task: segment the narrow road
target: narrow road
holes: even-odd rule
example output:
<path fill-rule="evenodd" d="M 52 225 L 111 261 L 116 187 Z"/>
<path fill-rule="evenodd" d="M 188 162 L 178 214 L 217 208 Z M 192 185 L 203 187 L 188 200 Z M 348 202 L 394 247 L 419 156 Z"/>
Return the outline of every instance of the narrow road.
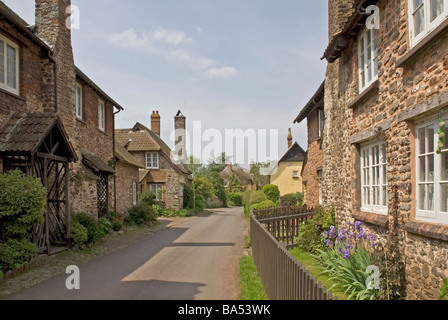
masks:
<path fill-rule="evenodd" d="M 140 242 L 101 258 L 80 268 L 80 290 L 68 290 L 65 285 L 68 274 L 63 274 L 12 297 L 12 300 L 175 300 L 237 300 L 239 292 L 238 285 L 239 261 L 243 254 L 245 236 L 247 232 L 247 225 L 241 208 L 224 209 L 205 217 L 198 217 L 154 235 Z"/>

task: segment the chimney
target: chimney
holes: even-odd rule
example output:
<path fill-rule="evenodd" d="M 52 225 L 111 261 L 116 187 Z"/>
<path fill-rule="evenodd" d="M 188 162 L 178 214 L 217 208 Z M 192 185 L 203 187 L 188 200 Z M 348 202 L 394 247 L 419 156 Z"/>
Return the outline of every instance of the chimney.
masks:
<path fill-rule="evenodd" d="M 70 13 L 71 0 L 36 0 L 35 5 L 35 16 L 36 24 L 35 31 L 39 37 L 52 48 L 53 52 L 52 57 L 56 64 L 55 68 L 56 90 L 57 112 L 60 117 L 69 136 L 70 137 L 75 137 L 74 130 L 76 121 L 75 112 L 75 88 L 76 74 L 72 47 L 71 36 L 70 23 L 66 23 L 71 19 Z"/>
<path fill-rule="evenodd" d="M 153 111 L 152 115 L 151 116 L 151 130 L 160 137 L 161 131 L 161 118 L 159 114 L 159 111 Z"/>
<path fill-rule="evenodd" d="M 287 138 L 288 144 L 288 151 L 292 146 L 293 142 L 293 138 L 291 130 L 291 128 L 289 128 L 289 133 Z"/>
<path fill-rule="evenodd" d="M 181 163 L 187 163 L 186 142 L 186 117 L 182 114 L 180 110 L 179 110 L 174 119 L 175 125 L 175 152 L 174 150 L 175 155 Z"/>

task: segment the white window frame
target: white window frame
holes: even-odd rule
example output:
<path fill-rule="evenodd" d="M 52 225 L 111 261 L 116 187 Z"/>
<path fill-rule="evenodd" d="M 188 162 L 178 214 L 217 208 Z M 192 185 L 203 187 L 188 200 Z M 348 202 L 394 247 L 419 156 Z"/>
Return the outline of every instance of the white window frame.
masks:
<path fill-rule="evenodd" d="M 76 116 L 79 120 L 83 120 L 83 86 L 78 83 L 76 83 L 76 93 L 75 110 Z"/>
<path fill-rule="evenodd" d="M 297 170 L 293 170 L 293 178 L 299 178 L 299 171 Z"/>
<path fill-rule="evenodd" d="M 374 28 L 372 29 L 365 28 L 365 29 L 360 35 L 358 39 L 358 71 L 359 89 L 359 93 L 361 93 L 377 80 L 379 71 L 378 68 L 379 57 L 378 52 L 378 30 Z M 369 79 L 369 71 L 371 74 L 371 79 Z M 369 61 L 368 56 L 370 55 L 371 59 Z M 370 35 L 370 43 L 368 38 Z"/>
<path fill-rule="evenodd" d="M 146 169 L 159 169 L 160 165 L 160 160 L 159 153 L 157 152 L 147 152 L 146 155 L 145 159 L 145 163 Z"/>
<path fill-rule="evenodd" d="M 132 186 L 133 203 L 134 206 L 137 205 L 138 201 L 137 188 L 137 182 L 134 182 Z"/>
<path fill-rule="evenodd" d="M 448 212 L 442 211 L 443 207 L 442 202 L 445 202 L 445 210 L 448 210 L 448 197 L 446 194 L 444 199 L 442 198 L 443 192 L 442 186 L 448 186 L 448 180 L 442 179 L 443 161 L 443 156 L 448 157 L 448 140 L 445 140 L 444 148 L 441 150 L 441 154 L 437 154 L 439 120 L 436 115 L 433 120 L 422 123 L 416 126 L 416 179 L 417 183 L 416 190 L 416 220 L 426 222 L 435 223 L 448 224 Z M 431 172 L 428 168 L 428 160 L 433 156 L 433 176 L 431 176 Z M 422 129 L 425 133 L 425 150 L 422 150 L 422 138 L 420 134 Z M 433 188 L 433 194 L 432 203 L 429 196 L 431 184 Z M 424 178 L 422 175 L 423 158 L 425 159 L 424 164 Z M 422 189 L 424 192 L 424 197 L 422 202 L 421 193 Z M 433 136 L 427 134 L 433 129 Z M 448 134 L 448 127 L 444 132 Z M 448 121 L 448 118 L 443 121 Z M 431 146 L 431 141 L 434 144 Z M 447 172 L 448 166 L 445 169 Z M 448 172 L 446 178 L 448 179 Z"/>
<path fill-rule="evenodd" d="M 442 13 L 435 19 L 431 23 L 431 13 L 429 9 L 431 2 L 431 0 L 423 0 L 419 6 L 415 8 L 414 5 L 414 0 L 408 0 L 408 9 L 409 25 L 410 47 L 412 48 L 417 44 L 430 33 L 448 17 L 448 0 L 443 0 L 443 5 L 444 7 Z M 424 27 L 421 33 L 417 35 L 414 35 L 415 31 L 415 24 L 414 15 L 423 5 L 424 17 L 423 19 Z"/>
<path fill-rule="evenodd" d="M 99 100 L 98 103 L 98 127 L 101 131 L 105 132 L 105 122 L 106 124 L 105 117 L 105 104 L 103 100 Z"/>
<path fill-rule="evenodd" d="M 3 69 L 4 75 L 4 83 L 0 83 L 0 88 L 17 95 L 19 95 L 20 91 L 20 70 L 19 66 L 20 62 L 19 53 L 19 46 L 4 36 L 0 34 L 0 39 L 4 45 L 3 57 L 4 71 Z M 8 46 L 15 50 L 15 73 L 16 79 L 15 88 L 8 85 L 8 63 L 7 50 Z"/>
<path fill-rule="evenodd" d="M 360 159 L 361 193 L 361 211 L 387 215 L 388 211 L 388 197 L 387 193 L 388 187 L 388 181 L 387 169 L 388 167 L 385 141 L 361 145 Z M 375 158 L 375 150 L 377 153 L 377 158 Z"/>
<path fill-rule="evenodd" d="M 162 190 L 164 189 L 164 185 L 162 184 L 150 184 L 150 191 L 154 194 L 156 202 L 157 201 L 163 201 L 163 195 L 161 200 L 160 198 L 159 200 L 159 195 L 158 190 Z"/>
<path fill-rule="evenodd" d="M 325 117 L 324 110 L 322 109 L 318 109 L 318 127 L 319 133 L 318 131 L 319 137 L 319 138 L 323 138 L 324 129 L 325 123 Z"/>

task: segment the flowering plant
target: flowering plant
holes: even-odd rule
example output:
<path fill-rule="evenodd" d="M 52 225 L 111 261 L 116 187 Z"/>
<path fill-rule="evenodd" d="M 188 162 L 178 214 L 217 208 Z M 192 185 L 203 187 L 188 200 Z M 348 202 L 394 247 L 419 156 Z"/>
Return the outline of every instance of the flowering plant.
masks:
<path fill-rule="evenodd" d="M 368 299 L 378 299 L 378 288 L 372 286 L 372 277 L 371 272 L 373 265 L 375 249 L 377 245 L 376 239 L 373 234 L 366 234 L 361 222 L 357 221 L 353 224 L 351 222 L 347 228 L 338 229 L 334 226 L 331 226 L 329 231 L 326 231 L 322 234 L 326 244 L 325 250 L 318 250 L 318 254 L 315 256 L 319 264 L 323 274 L 327 274 L 335 284 L 330 290 L 336 286 L 342 288 L 349 299 L 363 300 Z"/>
<path fill-rule="evenodd" d="M 73 166 L 70 171 L 70 181 L 71 185 L 76 193 L 79 193 L 82 188 L 84 181 L 84 175 L 82 172 L 82 170 L 78 170 L 77 168 Z"/>

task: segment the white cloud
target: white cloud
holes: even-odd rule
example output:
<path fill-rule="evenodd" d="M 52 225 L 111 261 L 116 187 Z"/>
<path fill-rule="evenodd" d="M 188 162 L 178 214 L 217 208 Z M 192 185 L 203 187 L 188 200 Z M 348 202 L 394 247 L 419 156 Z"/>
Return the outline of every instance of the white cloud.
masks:
<path fill-rule="evenodd" d="M 213 79 L 225 79 L 233 77 L 239 74 L 239 72 L 236 68 L 232 67 L 223 67 L 219 68 L 212 68 L 205 72 L 205 74 L 208 78 Z"/>
<path fill-rule="evenodd" d="M 190 37 L 189 37 L 182 31 L 166 29 L 158 27 L 155 32 L 147 32 L 145 31 L 139 34 L 132 28 L 129 29 L 122 32 L 116 33 L 111 34 L 108 38 L 109 42 L 120 47 L 126 48 L 141 49 L 148 49 L 150 50 L 154 48 L 154 42 L 160 42 L 176 46 L 183 43 L 190 43 L 194 40 Z"/>
<path fill-rule="evenodd" d="M 197 57 L 182 49 L 180 50 L 171 51 L 168 55 L 167 58 L 171 61 L 184 63 L 189 65 L 194 68 L 199 69 L 206 69 L 211 67 L 215 65 L 215 61 L 212 60 L 207 58 L 201 57 Z"/>

